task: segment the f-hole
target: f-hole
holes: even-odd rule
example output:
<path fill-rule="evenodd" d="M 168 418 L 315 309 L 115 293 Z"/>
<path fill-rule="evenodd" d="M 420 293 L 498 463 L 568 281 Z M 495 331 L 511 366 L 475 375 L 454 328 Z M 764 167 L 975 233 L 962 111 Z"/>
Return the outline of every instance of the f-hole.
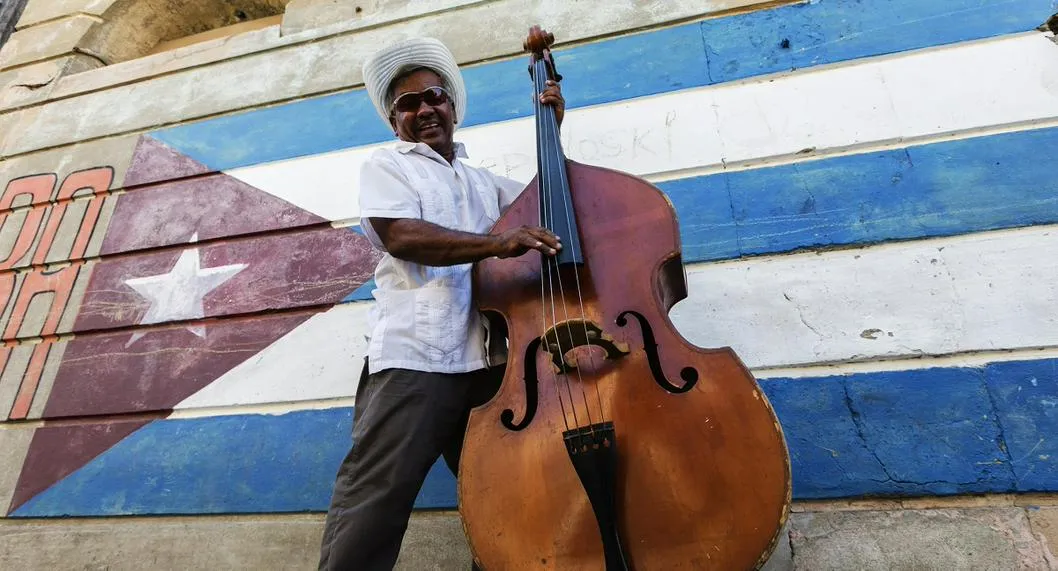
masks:
<path fill-rule="evenodd" d="M 658 347 L 650 325 L 647 319 L 637 312 L 629 310 L 621 313 L 616 320 L 616 324 L 621 327 L 627 326 L 627 315 L 635 317 L 640 326 L 644 344 L 644 349 L 647 354 L 652 375 L 659 386 L 670 393 L 678 394 L 687 392 L 696 384 L 699 378 L 699 372 L 692 367 L 684 367 L 679 374 L 685 384 L 679 386 L 674 384 L 666 377 L 658 355 Z"/>
<path fill-rule="evenodd" d="M 518 423 L 514 422 L 515 414 L 513 410 L 509 409 L 502 411 L 500 419 L 503 426 L 512 431 L 520 431 L 526 429 L 535 416 L 538 405 L 538 382 L 536 362 L 536 355 L 542 341 L 542 337 L 537 337 L 527 345 L 524 357 L 524 384 L 526 399 L 524 416 Z"/>

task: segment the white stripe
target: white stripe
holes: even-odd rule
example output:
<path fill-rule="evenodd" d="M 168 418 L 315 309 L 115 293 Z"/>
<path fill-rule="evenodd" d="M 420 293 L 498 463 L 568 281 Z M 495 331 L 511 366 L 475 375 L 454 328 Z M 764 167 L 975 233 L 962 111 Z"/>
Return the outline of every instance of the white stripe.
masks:
<path fill-rule="evenodd" d="M 1051 253 L 1058 251 L 1058 227 L 1050 226 L 977 234 L 953 238 L 905 242 L 860 249 L 759 258 L 692 267 L 688 273 L 690 297 L 673 307 L 672 320 L 689 341 L 702 346 L 731 345 L 750 368 L 790 366 L 919 355 L 939 355 L 963 352 L 1058 346 L 1058 267 Z"/>
<path fill-rule="evenodd" d="M 861 60 L 848 64 L 671 93 L 569 111 L 563 126 L 564 148 L 572 160 L 614 168 L 659 181 L 671 172 L 683 177 L 688 169 L 704 172 L 739 164 L 748 165 L 800 156 L 799 160 L 869 144 L 884 144 L 1017 124 L 1040 123 L 1058 119 L 1058 46 L 1041 34 L 1034 33 L 889 57 Z M 388 143 L 234 169 L 227 174 L 331 220 L 355 220 L 358 216 L 359 165 L 373 149 Z M 456 137 L 467 145 L 470 162 L 527 183 L 535 172 L 533 119 L 529 118 L 462 129 Z"/>
<path fill-rule="evenodd" d="M 354 395 L 363 364 L 363 357 L 366 351 L 365 329 L 371 304 L 364 303 L 341 304 L 314 316 L 246 361 L 232 369 L 207 386 L 176 405 L 175 409 L 341 398 Z"/>
<path fill-rule="evenodd" d="M 983 233 L 960 237 L 905 242 L 847 250 L 765 257 L 687 267 L 690 296 L 671 311 L 674 324 L 691 343 L 705 347 L 729 344 L 754 372 L 764 369 L 761 378 L 798 374 L 782 367 L 815 366 L 805 374 L 833 375 L 848 372 L 921 368 L 926 361 L 890 361 L 924 356 L 1014 350 L 1025 359 L 1053 357 L 1054 351 L 1029 351 L 1038 347 L 1058 348 L 1058 266 L 1052 254 L 1058 250 L 1058 227 L 1052 226 Z M 368 302 L 339 306 L 312 319 L 176 408 L 211 407 L 352 397 L 360 370 Z M 980 364 L 981 358 L 966 357 L 936 363 L 936 367 Z M 874 360 L 887 360 L 880 364 L 854 363 Z"/>

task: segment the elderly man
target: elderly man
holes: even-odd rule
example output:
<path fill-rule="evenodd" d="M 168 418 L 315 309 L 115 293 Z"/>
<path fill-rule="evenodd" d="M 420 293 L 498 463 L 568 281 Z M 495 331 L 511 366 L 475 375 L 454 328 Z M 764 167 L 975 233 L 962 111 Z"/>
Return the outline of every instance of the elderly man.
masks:
<path fill-rule="evenodd" d="M 452 139 L 457 124 L 466 118 L 466 93 L 460 71 L 449 49 L 434 39 L 416 39 L 397 43 L 374 54 L 363 66 L 366 89 L 379 114 L 400 141 L 392 148 L 377 150 L 362 167 L 360 197 L 362 228 L 374 246 L 385 252 L 375 271 L 376 287 L 367 358 L 356 394 L 352 447 L 339 469 L 322 541 L 319 569 L 369 571 L 393 569 L 417 494 L 431 466 L 442 456 L 456 475 L 469 409 L 484 403 L 499 386 L 505 358 L 502 340 L 488 339 L 487 324 L 475 308 L 471 293 L 471 264 L 485 258 L 519 256 L 533 250 L 552 256 L 562 247 L 559 238 L 543 228 L 521 227 L 492 237 L 486 233 L 525 185 L 464 163 L 464 147 Z M 554 106 L 560 123 L 565 105 L 558 85 L 551 81 L 540 102 Z"/>

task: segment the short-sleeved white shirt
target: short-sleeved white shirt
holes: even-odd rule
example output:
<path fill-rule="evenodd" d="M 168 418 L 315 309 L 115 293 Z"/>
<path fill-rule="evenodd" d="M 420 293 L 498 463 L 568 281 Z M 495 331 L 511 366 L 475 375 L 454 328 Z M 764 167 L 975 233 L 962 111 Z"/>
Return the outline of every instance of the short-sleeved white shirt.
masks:
<path fill-rule="evenodd" d="M 372 244 L 385 254 L 375 269 L 375 305 L 370 313 L 368 356 L 370 372 L 398 368 L 445 373 L 467 372 L 489 366 L 486 326 L 471 297 L 471 263 L 442 267 L 427 266 L 396 258 L 388 254 L 367 218 L 418 218 L 451 229 L 482 234 L 487 233 L 500 215 L 523 190 L 524 184 L 466 164 L 459 159 L 467 157 L 463 144 L 456 143 L 456 158 L 451 164 L 426 144 L 400 141 L 394 147 L 376 150 L 362 166 L 359 197 L 362 229 Z"/>

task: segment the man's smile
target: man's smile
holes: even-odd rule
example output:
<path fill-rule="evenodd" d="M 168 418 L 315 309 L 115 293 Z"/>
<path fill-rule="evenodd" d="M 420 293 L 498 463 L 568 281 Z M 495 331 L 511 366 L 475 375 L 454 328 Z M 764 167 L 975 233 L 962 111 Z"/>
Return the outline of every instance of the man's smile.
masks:
<path fill-rule="evenodd" d="M 434 121 L 428 121 L 430 122 L 425 122 L 419 125 L 418 130 L 421 135 L 427 135 L 438 134 L 440 131 L 440 126 L 438 122 Z"/>

